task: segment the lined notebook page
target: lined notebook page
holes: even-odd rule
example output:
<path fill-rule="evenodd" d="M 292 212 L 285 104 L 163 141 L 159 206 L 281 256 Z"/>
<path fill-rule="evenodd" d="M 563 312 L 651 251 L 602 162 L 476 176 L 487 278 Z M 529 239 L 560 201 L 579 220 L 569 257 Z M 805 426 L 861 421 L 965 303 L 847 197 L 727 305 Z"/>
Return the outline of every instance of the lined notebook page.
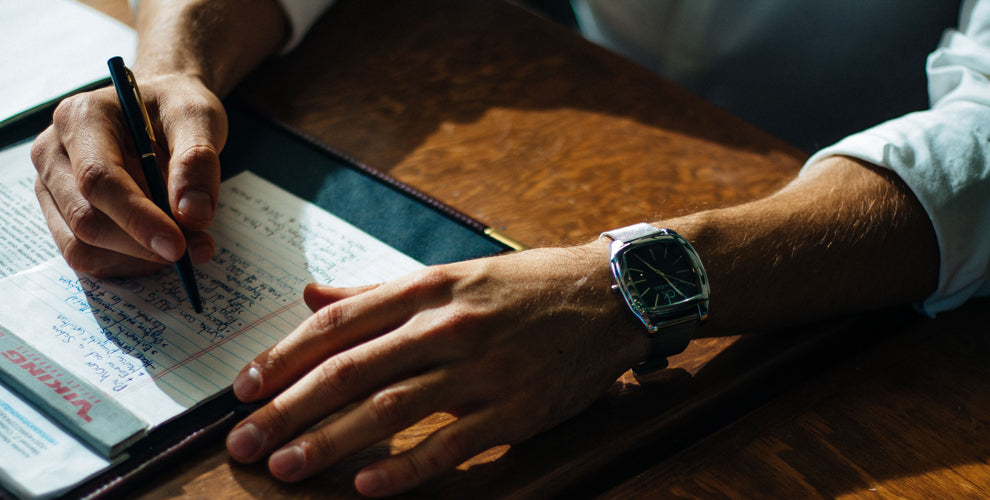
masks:
<path fill-rule="evenodd" d="M 31 141 L 0 151 L 0 199 L 0 247 L 0 278 L 35 266 L 60 254 L 47 226 L 34 191 L 34 186 L 37 173 L 30 160 Z"/>
<path fill-rule="evenodd" d="M 77 375 L 99 387 L 154 427 L 227 388 L 241 368 L 258 354 L 288 334 L 311 313 L 302 298 L 302 289 L 310 281 L 349 286 L 387 281 L 424 266 L 334 216 L 247 171 L 223 183 L 217 217 L 209 232 L 217 242 L 218 252 L 211 262 L 195 267 L 204 305 L 203 314 L 195 314 L 172 266 L 150 277 L 102 280 L 74 273 L 59 257 L 30 270 L 0 280 L 0 324 Z"/>

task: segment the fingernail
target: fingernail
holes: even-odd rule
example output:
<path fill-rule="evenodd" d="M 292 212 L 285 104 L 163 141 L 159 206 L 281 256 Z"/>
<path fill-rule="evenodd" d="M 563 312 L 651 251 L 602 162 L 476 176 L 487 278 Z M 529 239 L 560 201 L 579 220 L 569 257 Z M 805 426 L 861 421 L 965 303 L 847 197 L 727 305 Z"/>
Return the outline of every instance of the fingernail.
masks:
<path fill-rule="evenodd" d="M 386 476 L 384 470 L 376 468 L 370 468 L 362 471 L 355 477 L 355 487 L 361 494 L 369 496 L 375 495 L 385 488 L 386 484 Z"/>
<path fill-rule="evenodd" d="M 213 207 L 213 201 L 209 194 L 205 192 L 196 190 L 185 191 L 178 204 L 178 211 L 182 214 L 189 217 L 205 221 L 211 220 L 214 212 Z"/>
<path fill-rule="evenodd" d="M 249 460 L 260 451 L 264 437 L 262 433 L 254 423 L 247 423 L 233 430 L 228 437 L 227 442 L 227 449 L 236 460 Z"/>
<path fill-rule="evenodd" d="M 293 445 L 284 448 L 272 454 L 269 460 L 269 468 L 273 474 L 280 478 L 287 479 L 291 479 L 296 473 L 302 469 L 305 462 L 304 452 L 299 445 Z"/>
<path fill-rule="evenodd" d="M 236 377 L 233 383 L 233 388 L 236 396 L 240 399 L 244 399 L 251 398 L 261 388 L 261 375 L 259 370 L 252 365 L 248 370 L 241 373 Z"/>
<path fill-rule="evenodd" d="M 208 241 L 196 239 L 189 242 L 188 250 L 191 259 L 194 264 L 202 264 L 212 259 L 214 252 L 214 246 Z"/>
<path fill-rule="evenodd" d="M 154 236 L 151 241 L 150 244 L 152 248 L 158 255 L 171 262 L 177 261 L 180 257 L 177 252 L 174 242 L 169 238 L 162 236 Z"/>

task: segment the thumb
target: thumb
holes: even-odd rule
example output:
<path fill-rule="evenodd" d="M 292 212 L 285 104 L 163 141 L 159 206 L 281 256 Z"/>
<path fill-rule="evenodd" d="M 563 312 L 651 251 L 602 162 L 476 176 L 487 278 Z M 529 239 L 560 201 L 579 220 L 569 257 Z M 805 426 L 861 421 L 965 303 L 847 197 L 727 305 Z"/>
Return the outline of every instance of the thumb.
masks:
<path fill-rule="evenodd" d="M 227 138 L 227 118 L 220 101 L 211 95 L 198 104 L 184 103 L 176 117 L 163 117 L 163 127 L 169 147 L 168 188 L 172 210 L 180 226 L 187 230 L 202 231 L 212 223 L 216 210 L 221 174 L 219 154 Z"/>

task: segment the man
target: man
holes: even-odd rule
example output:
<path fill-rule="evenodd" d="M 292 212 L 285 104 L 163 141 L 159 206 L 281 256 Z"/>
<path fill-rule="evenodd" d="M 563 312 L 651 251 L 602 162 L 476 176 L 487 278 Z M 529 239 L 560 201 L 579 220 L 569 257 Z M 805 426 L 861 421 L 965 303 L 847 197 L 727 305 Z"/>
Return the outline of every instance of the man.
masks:
<path fill-rule="evenodd" d="M 625 370 L 658 354 L 624 300 L 610 291 L 610 240 L 652 232 L 640 225 L 576 247 L 536 249 L 505 256 L 435 267 L 377 286 L 343 289 L 311 285 L 304 296 L 316 313 L 281 342 L 244 368 L 233 384 L 236 395 L 246 401 L 278 396 L 237 426 L 228 437 L 227 448 L 237 461 L 266 460 L 273 475 L 288 482 L 302 479 L 440 410 L 460 417 L 408 451 L 367 466 L 354 479 L 361 494 L 380 496 L 407 490 L 494 445 L 519 442 L 583 410 Z M 718 308 L 696 334 L 719 335 L 903 303 L 918 303 L 931 315 L 988 291 L 987 152 L 990 135 L 986 89 L 989 1 L 965 5 L 962 32 L 948 40 L 931 68 L 959 77 L 934 81 L 933 100 L 950 113 L 908 118 L 909 132 L 926 139 L 897 143 L 897 134 L 882 128 L 816 155 L 797 178 L 779 192 L 755 202 L 664 221 L 662 225 L 683 236 L 703 262 Z M 37 193 L 58 247 L 73 268 L 102 276 L 149 273 L 178 258 L 187 247 L 196 263 L 210 259 L 214 244 L 203 231 L 213 218 L 219 183 L 219 152 L 226 137 L 226 120 L 219 99 L 262 60 L 297 42 L 317 2 L 279 5 L 269 0 L 206 1 L 144 1 L 138 11 L 139 47 L 135 70 L 150 111 L 167 144 L 169 195 L 179 227 L 156 209 L 130 175 L 136 163 L 118 144 L 123 136 L 114 91 L 105 89 L 67 100 L 56 110 L 54 124 L 38 138 L 32 155 L 39 172 Z M 311 425 L 351 403 L 357 404 L 331 423 L 309 431 Z M 697 316 L 683 318 L 693 330 Z"/>

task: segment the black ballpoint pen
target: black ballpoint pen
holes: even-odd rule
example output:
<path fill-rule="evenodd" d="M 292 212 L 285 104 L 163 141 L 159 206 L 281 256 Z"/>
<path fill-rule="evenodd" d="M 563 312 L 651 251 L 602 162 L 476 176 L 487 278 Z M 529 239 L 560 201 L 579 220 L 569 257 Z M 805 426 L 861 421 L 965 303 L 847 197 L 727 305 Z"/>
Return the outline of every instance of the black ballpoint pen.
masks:
<path fill-rule="evenodd" d="M 166 187 L 159 168 L 153 146 L 155 141 L 154 134 L 147 111 L 141 98 L 134 75 L 124 64 L 121 57 L 112 57 L 108 62 L 111 78 L 115 87 L 121 106 L 139 157 L 141 166 L 149 189 L 152 201 L 174 221 L 175 218 L 170 208 Z M 183 287 L 197 313 L 202 312 L 202 304 L 188 249 L 181 258 L 174 263 Z"/>

